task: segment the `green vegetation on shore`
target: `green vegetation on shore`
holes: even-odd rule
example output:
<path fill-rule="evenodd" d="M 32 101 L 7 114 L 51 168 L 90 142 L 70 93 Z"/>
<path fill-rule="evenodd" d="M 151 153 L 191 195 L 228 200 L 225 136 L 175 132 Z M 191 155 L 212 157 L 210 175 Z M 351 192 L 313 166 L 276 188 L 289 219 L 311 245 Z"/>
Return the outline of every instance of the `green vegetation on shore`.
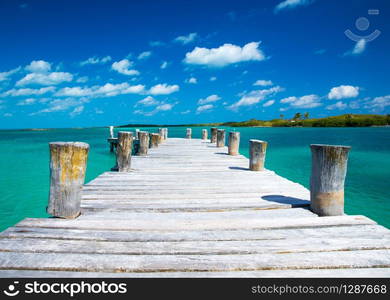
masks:
<path fill-rule="evenodd" d="M 302 114 L 297 112 L 292 119 L 285 119 L 282 114 L 279 119 L 275 119 L 267 121 L 252 119 L 247 121 L 235 122 L 212 123 L 198 124 L 165 125 L 150 125 L 144 124 L 143 127 L 161 127 L 168 126 L 172 127 L 191 126 L 220 126 L 243 127 L 358 127 L 381 126 L 390 126 L 390 115 L 362 114 L 347 114 L 322 118 L 314 118 L 310 119 L 308 113 Z M 140 126 L 140 124 L 129 124 L 118 127 L 133 127 Z"/>

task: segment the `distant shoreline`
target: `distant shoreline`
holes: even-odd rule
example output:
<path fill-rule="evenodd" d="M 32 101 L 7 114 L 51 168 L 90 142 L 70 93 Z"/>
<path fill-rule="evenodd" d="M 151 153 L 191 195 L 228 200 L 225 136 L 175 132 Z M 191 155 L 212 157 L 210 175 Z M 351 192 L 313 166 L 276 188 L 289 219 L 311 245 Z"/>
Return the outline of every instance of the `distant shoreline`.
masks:
<path fill-rule="evenodd" d="M 238 122 L 226 122 L 214 123 L 192 124 L 170 125 L 148 125 L 130 124 L 118 126 L 118 128 L 129 127 L 186 127 L 184 126 L 193 127 L 208 126 L 206 127 L 217 126 L 242 127 L 390 127 L 390 115 L 381 115 L 373 114 L 367 115 L 351 114 L 347 114 L 322 118 L 314 118 L 302 117 L 301 114 L 296 114 L 293 119 L 284 119 L 284 118 L 269 120 L 267 121 L 254 119 Z"/>
<path fill-rule="evenodd" d="M 342 115 L 322 118 L 301 118 L 286 119 L 282 118 L 270 120 L 261 120 L 253 119 L 245 121 L 235 122 L 193 123 L 195 124 L 130 124 L 113 126 L 116 128 L 139 127 L 216 127 L 220 126 L 233 127 L 260 127 L 264 128 L 271 127 L 311 127 L 315 128 L 328 127 L 390 127 L 390 114 L 385 115 L 371 114 L 370 115 L 364 114 L 346 114 Z M 87 127 L 79 128 L 81 127 L 61 128 L 44 128 L 0 129 L 2 131 L 10 130 L 31 131 L 46 131 L 58 129 L 75 129 L 98 128 L 106 128 L 109 126 L 98 126 L 94 127 Z"/>

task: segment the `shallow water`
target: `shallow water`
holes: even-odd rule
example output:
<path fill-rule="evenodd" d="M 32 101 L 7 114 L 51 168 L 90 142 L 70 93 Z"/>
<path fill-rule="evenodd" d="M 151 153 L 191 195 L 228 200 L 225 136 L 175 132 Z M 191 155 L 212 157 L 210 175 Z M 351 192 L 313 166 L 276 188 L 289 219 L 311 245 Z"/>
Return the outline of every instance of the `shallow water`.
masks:
<path fill-rule="evenodd" d="M 309 183 L 311 160 L 309 145 L 314 143 L 352 145 L 349 157 L 345 194 L 346 208 L 346 214 L 364 214 L 390 229 L 390 128 L 379 128 L 225 128 L 229 131 L 233 130 L 240 131 L 241 135 L 240 153 L 248 157 L 248 139 L 259 139 L 268 141 L 269 145 L 267 150 L 266 167 L 291 180 L 302 184 L 307 187 Z M 108 136 L 108 128 L 56 129 L 44 131 L 0 131 L 0 231 L 27 217 L 46 217 L 45 209 L 47 204 L 49 181 L 49 159 L 48 142 L 59 141 L 82 141 L 90 144 L 90 152 L 87 170 L 86 181 L 91 180 L 114 165 L 115 157 L 109 150 L 106 140 Z M 169 137 L 184 137 L 186 129 L 182 127 L 169 128 Z M 194 138 L 200 138 L 202 128 L 196 127 L 192 129 Z M 157 128 L 142 128 L 155 132 Z"/>

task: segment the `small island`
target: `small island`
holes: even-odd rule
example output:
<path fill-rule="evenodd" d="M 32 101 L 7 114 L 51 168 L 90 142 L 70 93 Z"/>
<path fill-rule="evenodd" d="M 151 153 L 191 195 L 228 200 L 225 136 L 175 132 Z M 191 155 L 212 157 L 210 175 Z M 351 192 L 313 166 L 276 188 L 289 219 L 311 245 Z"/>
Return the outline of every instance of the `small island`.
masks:
<path fill-rule="evenodd" d="M 158 125 L 154 124 L 130 124 L 118 126 L 119 127 L 135 127 L 139 126 L 150 127 L 164 127 L 168 126 L 173 127 L 189 126 L 187 127 L 206 126 L 219 126 L 242 127 L 367 127 L 390 126 L 390 115 L 368 114 L 345 114 L 337 116 L 332 116 L 321 118 L 309 118 L 309 113 L 296 113 L 290 120 L 281 114 L 279 119 L 265 120 L 249 119 L 251 120 L 236 122 L 235 121 L 214 123 L 194 124 L 186 124 L 174 125 L 162 124 Z"/>

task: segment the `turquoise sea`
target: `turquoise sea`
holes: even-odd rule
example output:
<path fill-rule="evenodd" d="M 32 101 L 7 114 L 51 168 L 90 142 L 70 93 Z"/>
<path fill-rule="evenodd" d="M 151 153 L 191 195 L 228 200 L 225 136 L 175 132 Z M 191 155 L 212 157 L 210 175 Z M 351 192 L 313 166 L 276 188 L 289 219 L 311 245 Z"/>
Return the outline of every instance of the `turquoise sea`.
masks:
<path fill-rule="evenodd" d="M 253 138 L 269 141 L 269 146 L 267 152 L 266 167 L 289 179 L 300 183 L 308 187 L 311 163 L 309 144 L 316 143 L 351 145 L 352 149 L 350 153 L 346 183 L 346 214 L 364 214 L 390 229 L 390 128 L 378 128 L 225 128 L 229 131 L 234 130 L 241 132 L 241 140 L 240 151 L 243 155 L 248 156 L 248 140 Z M 82 141 L 90 144 L 90 152 L 87 171 L 87 181 L 91 180 L 114 165 L 115 155 L 109 152 L 107 141 L 108 133 L 108 128 L 87 128 L 83 129 L 55 129 L 40 131 L 0 130 L 0 231 L 27 217 L 46 217 L 45 209 L 47 204 L 49 181 L 49 161 L 48 142 L 57 141 Z M 174 127 L 169 129 L 169 137 L 185 137 L 185 127 Z M 200 138 L 202 127 L 193 127 L 193 138 Z M 153 132 L 158 128 L 141 128 Z"/>

